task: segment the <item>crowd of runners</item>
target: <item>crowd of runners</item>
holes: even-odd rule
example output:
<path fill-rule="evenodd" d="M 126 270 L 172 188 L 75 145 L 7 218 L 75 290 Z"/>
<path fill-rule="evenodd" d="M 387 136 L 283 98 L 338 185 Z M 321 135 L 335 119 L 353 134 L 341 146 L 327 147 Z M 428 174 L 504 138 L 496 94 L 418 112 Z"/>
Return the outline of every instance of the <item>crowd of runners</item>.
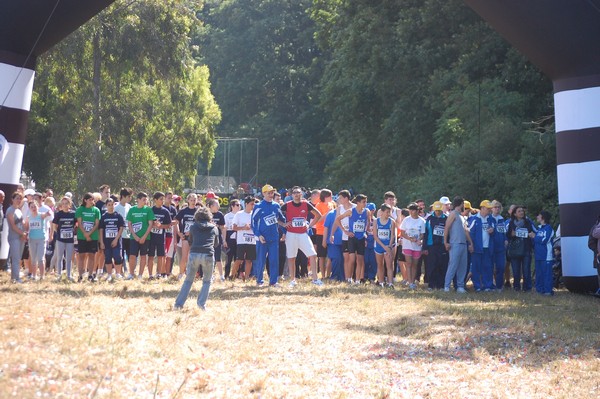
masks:
<path fill-rule="evenodd" d="M 279 191 L 266 184 L 258 194 L 229 198 L 227 211 L 221 213 L 219 198 L 212 191 L 200 196 L 191 192 L 185 199 L 170 192 L 134 193 L 130 188 L 122 188 L 115 197 L 108 185 L 102 185 L 97 193 L 85 193 L 78 204 L 74 204 L 72 193 L 67 193 L 56 202 L 51 189 L 43 193 L 21 188 L 11 196 L 11 205 L 5 212 L 8 223 L 9 261 L 12 281 L 18 283 L 48 278 L 49 273 L 58 281 L 81 281 L 184 278 L 190 252 L 190 230 L 197 221 L 193 218 L 199 209 L 208 210 L 217 229 L 213 252 L 215 273 L 211 280 L 241 279 L 259 285 L 295 287 L 299 278 L 307 278 L 316 286 L 328 282 L 342 282 L 353 285 L 372 284 L 390 288 L 401 285 L 413 291 L 419 287 L 464 293 L 469 280 L 474 291 L 500 291 L 507 287 L 517 290 L 531 291 L 535 272 L 535 291 L 550 296 L 556 283 L 553 268 L 560 260 L 560 247 L 554 245 L 556 239 L 549 212 L 541 211 L 532 222 L 522 205 L 510 205 L 505 216 L 500 201 L 481 201 L 477 210 L 465 199 L 443 197 L 429 205 L 423 200 L 416 200 L 403 209 L 398 207 L 394 193 L 386 192 L 379 207 L 362 194 L 352 195 L 350 191 L 308 190 L 298 187 Z M 198 267 L 197 276 L 202 277 L 206 269 Z M 268 283 L 263 280 L 266 268 Z"/>

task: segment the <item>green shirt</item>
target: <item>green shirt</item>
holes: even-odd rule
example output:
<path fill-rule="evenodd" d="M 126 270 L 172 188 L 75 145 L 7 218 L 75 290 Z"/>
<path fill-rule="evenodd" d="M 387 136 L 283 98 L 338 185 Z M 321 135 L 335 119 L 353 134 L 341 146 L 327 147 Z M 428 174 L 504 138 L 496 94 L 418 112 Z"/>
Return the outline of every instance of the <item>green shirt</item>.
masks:
<path fill-rule="evenodd" d="M 132 232 L 136 232 L 135 233 L 137 237 L 142 237 L 146 232 L 148 228 L 151 221 L 155 220 L 154 214 L 152 210 L 149 206 L 144 206 L 140 208 L 136 206 L 135 207 L 131 207 L 127 215 L 126 220 L 132 224 Z"/>
<path fill-rule="evenodd" d="M 89 208 L 83 206 L 79 206 L 76 211 L 76 219 L 82 218 L 82 224 L 77 230 L 77 236 L 78 240 L 86 241 L 85 237 L 83 234 L 82 230 L 88 232 L 92 230 L 96 222 L 100 220 L 101 215 L 100 211 L 97 207 L 93 206 Z M 99 233 L 97 228 L 91 235 L 91 240 L 99 240 Z"/>

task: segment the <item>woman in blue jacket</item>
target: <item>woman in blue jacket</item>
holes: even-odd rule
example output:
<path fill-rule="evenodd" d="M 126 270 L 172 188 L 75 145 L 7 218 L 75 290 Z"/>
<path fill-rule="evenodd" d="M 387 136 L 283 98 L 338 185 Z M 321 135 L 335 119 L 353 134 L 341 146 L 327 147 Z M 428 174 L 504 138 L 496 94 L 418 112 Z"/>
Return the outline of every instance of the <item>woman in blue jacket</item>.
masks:
<path fill-rule="evenodd" d="M 539 224 L 534 240 L 535 272 L 536 276 L 535 281 L 536 290 L 539 294 L 548 295 L 553 295 L 553 273 L 552 269 L 553 263 L 553 245 L 554 231 L 549 223 L 551 218 L 550 212 L 542 211 L 537 215 L 537 221 Z"/>

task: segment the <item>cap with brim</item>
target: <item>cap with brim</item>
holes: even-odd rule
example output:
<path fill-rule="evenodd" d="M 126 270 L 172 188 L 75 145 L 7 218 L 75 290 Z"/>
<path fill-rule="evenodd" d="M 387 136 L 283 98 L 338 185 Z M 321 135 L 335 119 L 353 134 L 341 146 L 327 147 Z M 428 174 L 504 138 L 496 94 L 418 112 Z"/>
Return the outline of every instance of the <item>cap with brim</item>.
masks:
<path fill-rule="evenodd" d="M 419 210 L 419 205 L 413 202 L 414 203 L 411 203 L 406 207 L 410 210 Z"/>
<path fill-rule="evenodd" d="M 262 193 L 270 192 L 275 191 L 276 191 L 274 187 L 268 184 L 267 184 L 262 187 Z"/>
<path fill-rule="evenodd" d="M 375 211 L 376 209 L 376 207 L 375 203 L 369 202 L 371 203 L 367 203 L 366 208 L 371 211 Z"/>
<path fill-rule="evenodd" d="M 439 201 L 442 205 L 446 205 L 451 203 L 451 200 L 446 196 L 442 196 L 444 197 L 441 197 Z"/>
<path fill-rule="evenodd" d="M 470 201 L 464 200 L 464 209 L 472 209 L 472 207 Z"/>
<path fill-rule="evenodd" d="M 27 189 L 24 191 L 24 195 L 26 196 L 29 195 L 33 195 L 35 194 L 35 190 L 31 189 Z"/>
<path fill-rule="evenodd" d="M 443 204 L 439 201 L 435 201 L 432 205 L 433 212 L 434 211 L 441 211 L 443 208 Z"/>
<path fill-rule="evenodd" d="M 206 193 L 205 197 L 208 199 L 217 199 L 219 198 L 214 192 L 210 191 Z"/>
<path fill-rule="evenodd" d="M 493 206 L 492 202 L 488 200 L 483 200 L 480 204 L 480 208 L 484 208 L 483 207 L 491 209 Z"/>

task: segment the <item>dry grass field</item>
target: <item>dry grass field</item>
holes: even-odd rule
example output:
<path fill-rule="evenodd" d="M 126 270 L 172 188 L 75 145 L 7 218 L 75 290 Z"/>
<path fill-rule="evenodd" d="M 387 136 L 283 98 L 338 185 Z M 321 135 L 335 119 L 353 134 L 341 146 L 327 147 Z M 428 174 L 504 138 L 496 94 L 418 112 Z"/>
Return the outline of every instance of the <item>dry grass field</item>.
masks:
<path fill-rule="evenodd" d="M 240 282 L 214 283 L 205 313 L 196 308 L 195 299 L 201 283 L 196 283 L 183 311 L 171 310 L 181 282 L 133 281 L 73 284 L 57 283 L 50 279 L 18 285 L 9 283 L 7 273 L 0 274 L 1 305 L 0 310 L 0 398 L 328 398 L 588 398 L 600 396 L 600 300 L 562 291 L 553 297 L 511 292 L 458 294 L 426 291 L 384 290 L 371 286 L 351 287 L 332 283 L 319 288 L 305 281 L 295 288 L 260 288 Z"/>

